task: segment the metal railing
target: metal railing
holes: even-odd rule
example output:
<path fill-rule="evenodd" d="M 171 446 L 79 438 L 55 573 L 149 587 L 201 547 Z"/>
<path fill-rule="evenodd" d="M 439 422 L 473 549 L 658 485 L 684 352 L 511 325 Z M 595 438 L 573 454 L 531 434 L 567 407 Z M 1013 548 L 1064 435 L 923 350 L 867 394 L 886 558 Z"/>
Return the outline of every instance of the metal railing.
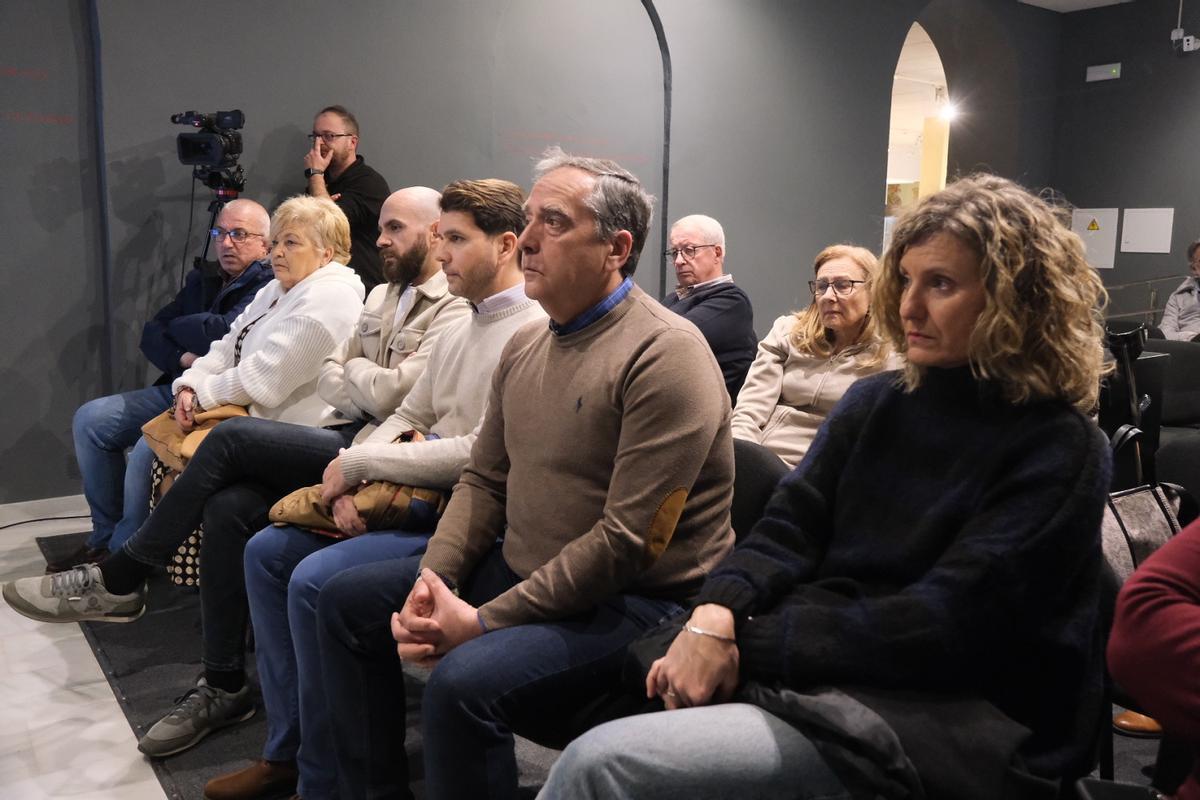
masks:
<path fill-rule="evenodd" d="M 1110 299 L 1110 309 L 1114 306 L 1126 307 L 1134 304 L 1135 310 L 1124 311 L 1106 314 L 1108 319 L 1139 319 L 1149 325 L 1156 325 L 1161 316 L 1165 299 L 1184 278 L 1179 275 L 1172 275 L 1106 286 Z M 1160 295 L 1164 296 L 1163 303 L 1158 302 Z M 1161 284 L 1167 284 L 1165 292 Z M 1140 296 L 1139 292 L 1146 293 Z"/>

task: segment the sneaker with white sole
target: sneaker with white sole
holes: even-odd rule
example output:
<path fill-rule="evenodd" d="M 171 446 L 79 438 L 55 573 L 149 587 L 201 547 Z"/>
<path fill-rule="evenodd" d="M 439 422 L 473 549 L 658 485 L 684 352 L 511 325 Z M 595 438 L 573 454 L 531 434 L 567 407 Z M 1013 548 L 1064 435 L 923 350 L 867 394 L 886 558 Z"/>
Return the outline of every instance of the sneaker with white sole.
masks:
<path fill-rule="evenodd" d="M 7 604 L 23 616 L 43 622 L 72 622 L 89 621 L 130 622 L 140 617 L 145 611 L 145 589 L 119 596 L 106 591 L 99 567 L 94 564 L 84 564 L 56 574 L 18 579 L 3 586 L 2 595 Z"/>
<path fill-rule="evenodd" d="M 154 724 L 138 742 L 138 749 L 150 757 L 165 757 L 187 750 L 215 730 L 250 719 L 255 714 L 256 708 L 248 684 L 236 692 L 229 692 L 210 686 L 202 676 L 196 686 L 176 701 L 176 706 L 158 722 Z"/>

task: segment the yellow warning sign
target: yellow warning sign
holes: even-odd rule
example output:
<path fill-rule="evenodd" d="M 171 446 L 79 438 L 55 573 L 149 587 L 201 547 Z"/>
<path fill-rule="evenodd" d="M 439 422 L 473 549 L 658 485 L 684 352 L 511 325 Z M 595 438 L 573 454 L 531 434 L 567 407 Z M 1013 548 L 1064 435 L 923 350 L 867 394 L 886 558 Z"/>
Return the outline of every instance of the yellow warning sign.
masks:
<path fill-rule="evenodd" d="M 1087 228 L 1088 231 L 1099 231 L 1100 227 L 1096 218 L 1093 218 Z"/>

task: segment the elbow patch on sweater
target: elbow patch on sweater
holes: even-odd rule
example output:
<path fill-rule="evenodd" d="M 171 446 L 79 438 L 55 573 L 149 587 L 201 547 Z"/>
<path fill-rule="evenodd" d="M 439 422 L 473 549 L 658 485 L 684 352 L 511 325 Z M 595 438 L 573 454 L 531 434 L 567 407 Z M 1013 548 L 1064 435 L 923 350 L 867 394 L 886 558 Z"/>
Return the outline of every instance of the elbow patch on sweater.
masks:
<path fill-rule="evenodd" d="M 647 563 L 653 563 L 662 553 L 666 548 L 672 537 L 682 513 L 687 497 L 687 490 L 681 487 L 669 493 L 656 511 L 646 536 L 645 553 Z"/>

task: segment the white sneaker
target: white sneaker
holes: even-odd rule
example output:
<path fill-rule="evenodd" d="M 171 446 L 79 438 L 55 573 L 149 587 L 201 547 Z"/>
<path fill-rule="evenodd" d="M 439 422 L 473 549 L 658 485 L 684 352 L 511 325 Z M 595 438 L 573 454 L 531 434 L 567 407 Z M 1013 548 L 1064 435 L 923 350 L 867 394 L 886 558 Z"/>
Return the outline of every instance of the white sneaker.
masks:
<path fill-rule="evenodd" d="M 3 587 L 3 598 L 11 608 L 26 617 L 43 622 L 66 622 L 91 621 L 130 622 L 140 617 L 145 611 L 144 589 L 125 595 L 114 595 L 105 590 L 100 569 L 96 564 L 87 564 L 50 575 L 25 578 L 10 582 Z"/>

